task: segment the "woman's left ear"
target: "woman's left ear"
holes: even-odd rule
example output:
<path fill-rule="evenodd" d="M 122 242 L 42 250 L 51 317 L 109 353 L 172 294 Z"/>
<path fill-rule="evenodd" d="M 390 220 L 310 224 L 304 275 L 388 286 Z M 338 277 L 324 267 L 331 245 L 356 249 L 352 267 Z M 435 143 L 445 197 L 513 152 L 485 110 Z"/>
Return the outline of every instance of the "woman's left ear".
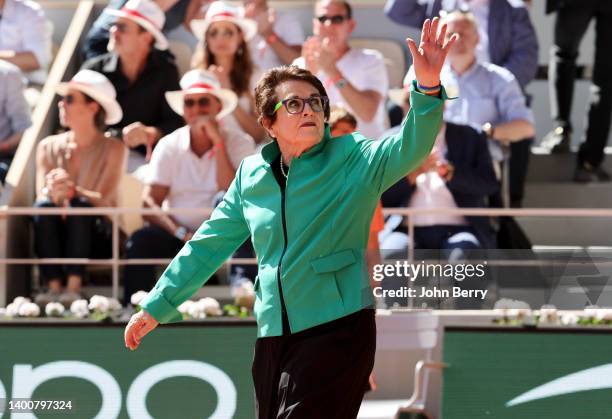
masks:
<path fill-rule="evenodd" d="M 269 118 L 265 117 L 262 119 L 262 123 L 263 127 L 268 134 L 271 138 L 276 138 L 273 132 L 272 123 Z"/>

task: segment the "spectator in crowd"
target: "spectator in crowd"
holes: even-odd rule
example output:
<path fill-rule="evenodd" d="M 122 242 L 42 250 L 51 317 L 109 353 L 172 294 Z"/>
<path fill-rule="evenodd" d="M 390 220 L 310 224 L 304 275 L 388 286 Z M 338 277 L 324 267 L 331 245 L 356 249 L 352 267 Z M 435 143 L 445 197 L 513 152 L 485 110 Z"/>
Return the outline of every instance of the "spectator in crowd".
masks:
<path fill-rule="evenodd" d="M 477 24 L 479 42 L 476 47 L 476 57 L 482 62 L 490 62 L 508 70 L 515 76 L 524 93 L 528 83 L 535 77 L 538 64 L 538 41 L 528 11 L 523 1 L 517 0 L 388 0 L 385 9 L 386 15 L 397 23 L 420 27 L 426 18 L 459 10 L 472 12 Z M 523 141 L 510 143 L 509 178 L 510 176 L 510 206 L 521 206 L 530 153 L 530 148 L 533 141 L 533 137 L 528 137 Z"/>
<path fill-rule="evenodd" d="M 477 23 L 479 42 L 476 48 L 476 55 L 479 60 L 485 62 L 490 62 L 507 69 L 515 76 L 518 82 L 523 89 L 535 76 L 538 64 L 538 44 L 536 34 L 527 9 L 521 0 L 387 0 L 385 7 L 385 13 L 389 18 L 398 23 L 415 27 L 420 27 L 426 18 L 437 16 L 443 12 L 447 13 L 458 10 L 469 10 L 473 15 Z"/>
<path fill-rule="evenodd" d="M 53 28 L 51 22 L 46 18 L 41 6 L 30 0 L 0 0 L 0 15 L 1 19 L 0 32 L 0 59 L 16 65 L 26 76 L 30 84 L 36 87 L 40 87 L 45 83 L 47 76 L 47 70 L 52 58 L 52 43 L 51 39 Z"/>
<path fill-rule="evenodd" d="M 574 1 L 547 0 L 546 11 L 550 13 L 556 11 L 554 35 L 554 45 L 551 51 L 549 71 L 549 86 L 551 94 L 551 112 L 556 126 L 545 138 L 543 145 L 555 152 L 568 152 L 570 147 L 572 128 L 570 120 L 570 114 L 573 98 L 574 82 L 576 75 L 576 61 L 580 43 L 591 21 L 595 20 L 596 40 L 591 92 L 587 114 L 587 124 L 584 141 L 580 147 L 577 158 L 577 165 L 574 177 L 576 182 L 610 181 L 610 175 L 601 166 L 604 156 L 604 150 L 608 139 L 612 109 L 612 58 L 607 50 L 607 45 L 612 36 L 612 2 L 601 0 Z"/>
<path fill-rule="evenodd" d="M 128 147 L 137 149 L 139 154 L 131 155 L 130 170 L 144 163 L 145 152 L 149 156 L 153 147 L 160 138 L 181 126 L 181 119 L 170 108 L 164 98 L 165 92 L 179 89 L 178 72 L 175 64 L 167 54 L 161 53 L 168 48 L 168 41 L 161 31 L 165 20 L 164 14 L 157 4 L 150 0 L 129 0 L 122 9 L 109 11 L 118 18 L 111 28 L 110 52 L 87 61 L 83 67 L 97 71 L 105 75 L 114 86 L 117 92 L 117 99 L 124 111 L 123 119 L 112 126 L 113 130 L 121 137 Z"/>
<path fill-rule="evenodd" d="M 448 59 L 441 73 L 442 82 L 446 87 L 450 95 L 460 97 L 446 103 L 444 117 L 446 121 L 462 125 L 474 125 L 481 127 L 490 140 L 489 147 L 499 178 L 501 178 L 501 163 L 505 158 L 505 147 L 513 142 L 522 141 L 533 136 L 535 132 L 532 113 L 526 104 L 525 98 L 514 75 L 506 69 L 491 63 L 481 61 L 477 59 L 476 50 L 479 38 L 477 24 L 472 14 L 457 11 L 447 14 L 442 20 L 448 24 L 447 36 L 456 33 L 461 36 L 449 52 Z M 412 67 L 407 76 L 406 84 L 414 78 Z M 502 202 L 491 202 L 495 206 L 501 206 Z M 502 201 L 499 196 L 495 201 Z"/>
<path fill-rule="evenodd" d="M 111 0 L 107 6 L 93 24 L 88 33 L 84 43 L 83 50 L 86 59 L 90 59 L 108 52 L 108 45 L 110 38 L 110 30 L 117 18 L 113 11 L 120 10 L 127 2 L 127 0 Z M 202 0 L 153 0 L 165 14 L 165 22 L 162 28 L 162 32 L 166 35 L 171 31 L 183 25 L 188 28 L 193 15 L 201 6 Z"/>
<path fill-rule="evenodd" d="M 264 71 L 277 66 L 290 64 L 300 55 L 303 42 L 305 38 L 299 20 L 291 13 L 281 13 L 270 7 L 267 0 L 243 0 L 245 11 L 245 17 L 254 20 L 257 24 L 257 32 L 249 43 L 251 54 L 255 63 L 260 70 Z"/>
<path fill-rule="evenodd" d="M 254 66 L 248 46 L 248 42 L 257 34 L 257 25 L 255 21 L 243 17 L 243 11 L 239 8 L 231 6 L 221 1 L 214 1 L 209 7 L 204 18 L 193 20 L 191 26 L 193 33 L 201 40 L 198 49 L 194 55 L 192 66 L 198 68 L 212 72 L 220 82 L 222 87 L 233 91 L 239 99 L 238 104 L 232 113 L 223 122 L 241 129 L 248 134 L 258 143 L 262 142 L 265 137 L 265 130 L 258 124 L 255 112 L 253 91 L 261 72 Z"/>
<path fill-rule="evenodd" d="M 440 208 L 478 208 L 486 206 L 488 196 L 497 192 L 500 186 L 494 171 L 488 147 L 487 135 L 472 126 L 443 122 L 430 155 L 420 166 L 388 189 L 382 196 L 382 202 L 387 207 Z M 404 259 L 412 242 L 415 250 L 421 250 L 419 258 L 442 258 L 457 262 L 470 258 L 470 251 L 497 248 L 495 232 L 488 217 L 422 213 L 413 217 L 414 227 L 414 239 L 410 240 L 407 227 L 400 215 L 392 215 L 387 219 L 384 232 L 381 236 L 381 246 L 385 251 L 385 257 Z M 407 113 L 410 109 L 409 84 L 403 89 L 396 89 L 390 92 L 390 97 Z M 383 280 L 382 287 L 390 289 L 399 289 L 407 284 L 405 278 L 390 277 Z M 472 299 L 456 299 L 455 308 L 479 308 L 481 304 Z M 388 305 L 405 304 L 405 299 L 388 297 L 385 301 Z M 402 129 L 399 125 L 386 131 L 382 137 L 394 136 Z M 463 283 L 462 288 L 481 289 L 485 284 Z"/>
<path fill-rule="evenodd" d="M 25 130 L 30 127 L 31 123 L 29 108 L 24 96 L 24 81 L 23 76 L 19 68 L 12 64 L 0 60 L 0 184 L 3 184 L 12 159 Z"/>
<path fill-rule="evenodd" d="M 105 76 L 90 70 L 80 70 L 70 82 L 59 84 L 57 91 L 63 97 L 59 104 L 60 121 L 69 131 L 43 139 L 38 145 L 36 157 L 36 188 L 38 196 L 35 206 L 39 208 L 74 207 L 112 207 L 117 205 L 118 185 L 125 168 L 127 150 L 120 140 L 106 137 L 104 133 L 106 126 L 117 123 L 122 117 L 122 110 L 116 99 L 115 88 Z M 35 249 L 39 258 L 80 258 L 111 257 L 111 223 L 103 216 L 76 216 L 40 215 L 34 217 Z M 82 281 L 85 271 L 82 265 L 40 265 L 40 272 L 43 282 L 47 284 L 49 290 L 35 299 L 41 305 L 57 300 L 67 305 L 80 297 Z M 62 293 L 62 285 L 67 282 L 66 290 Z"/>
<path fill-rule="evenodd" d="M 318 0 L 315 5 L 315 16 L 313 20 L 313 28 L 314 36 L 307 39 L 302 50 L 302 56 L 293 63 L 309 70 L 324 82 L 331 103 L 348 109 L 357 119 L 360 132 L 370 138 L 376 138 L 385 130 L 385 100 L 388 87 L 388 77 L 382 55 L 378 51 L 350 47 L 348 41 L 356 25 L 350 4 L 346 1 L 336 0 Z"/>
<path fill-rule="evenodd" d="M 163 138 L 154 150 L 149 169 L 149 179 L 144 191 L 143 206 L 150 208 L 168 207 L 173 208 L 212 208 L 220 193 L 226 191 L 234 177 L 236 169 L 243 158 L 255 152 L 253 140 L 243 132 L 226 126 L 220 126 L 219 121 L 237 106 L 237 96 L 230 90 L 222 88 L 213 74 L 195 69 L 185 74 L 181 80 L 181 91 L 167 92 L 166 99 L 174 111 L 183 116 L 186 125 Z M 206 217 L 201 214 L 179 214 L 170 216 L 146 216 L 147 226 L 135 232 L 128 241 L 127 258 L 170 258 L 177 253 L 190 238 Z M 125 270 L 124 288 L 126 305 L 130 300 L 130 295 L 139 290 L 150 289 L 156 278 L 154 265 L 129 265 Z"/>

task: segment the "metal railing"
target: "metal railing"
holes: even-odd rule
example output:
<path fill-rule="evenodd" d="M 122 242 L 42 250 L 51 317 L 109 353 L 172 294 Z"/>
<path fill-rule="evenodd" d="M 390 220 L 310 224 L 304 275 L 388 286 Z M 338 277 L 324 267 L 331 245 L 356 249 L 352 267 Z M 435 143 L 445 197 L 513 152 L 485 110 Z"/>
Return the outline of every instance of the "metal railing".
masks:
<path fill-rule="evenodd" d="M 12 216 L 53 215 L 74 216 L 104 216 L 109 218 L 112 224 L 112 255 L 110 259 L 68 258 L 0 258 L 0 265 L 29 265 L 52 264 L 102 265 L 111 266 L 112 272 L 112 296 L 116 299 L 119 295 L 119 271 L 121 266 L 130 265 L 167 265 L 172 259 L 121 259 L 120 254 L 119 231 L 121 222 L 120 217 L 124 214 L 155 215 L 195 215 L 200 215 L 204 218 L 211 214 L 212 208 L 153 209 L 137 208 L 64 208 L 3 207 L 0 211 L 0 218 Z M 526 209 L 504 208 L 383 208 L 383 215 L 400 215 L 407 218 L 408 237 L 414 237 L 414 216 L 421 214 L 440 214 L 464 216 L 488 216 L 497 217 L 501 216 L 522 217 L 568 217 L 591 218 L 612 218 L 612 209 L 571 209 L 549 208 Z M 256 264 L 257 260 L 253 258 L 229 258 L 225 264 Z M 408 257 L 410 261 L 414 260 L 414 246 L 408 246 Z M 541 262 L 527 261 L 527 265 Z"/>

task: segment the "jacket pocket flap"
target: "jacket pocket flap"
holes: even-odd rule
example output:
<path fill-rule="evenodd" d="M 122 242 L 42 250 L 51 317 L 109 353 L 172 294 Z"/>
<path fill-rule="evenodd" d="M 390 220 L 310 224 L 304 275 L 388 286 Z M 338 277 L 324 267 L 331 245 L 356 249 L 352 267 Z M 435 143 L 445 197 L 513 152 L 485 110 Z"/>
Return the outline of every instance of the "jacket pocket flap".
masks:
<path fill-rule="evenodd" d="M 341 269 L 349 265 L 354 263 L 356 260 L 354 253 L 351 249 L 348 249 L 338 252 L 319 258 L 315 259 L 310 262 L 312 267 L 314 271 L 318 274 L 329 272 L 333 272 Z"/>

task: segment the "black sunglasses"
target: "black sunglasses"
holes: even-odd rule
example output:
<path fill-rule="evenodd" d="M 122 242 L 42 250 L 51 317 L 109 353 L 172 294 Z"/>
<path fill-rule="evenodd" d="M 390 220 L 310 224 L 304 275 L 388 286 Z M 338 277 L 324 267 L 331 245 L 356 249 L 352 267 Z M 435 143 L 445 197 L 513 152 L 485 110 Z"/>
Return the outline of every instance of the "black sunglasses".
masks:
<path fill-rule="evenodd" d="M 196 103 L 201 107 L 206 107 L 210 105 L 211 101 L 212 100 L 208 97 L 202 97 L 196 100 L 194 99 L 184 99 L 184 106 L 190 108 L 196 105 Z"/>
<path fill-rule="evenodd" d="M 344 21 L 350 19 L 346 16 L 342 15 L 337 15 L 331 16 L 321 15 L 323 16 L 319 16 L 316 18 L 321 24 L 325 24 L 328 21 L 335 25 L 343 23 Z"/>

